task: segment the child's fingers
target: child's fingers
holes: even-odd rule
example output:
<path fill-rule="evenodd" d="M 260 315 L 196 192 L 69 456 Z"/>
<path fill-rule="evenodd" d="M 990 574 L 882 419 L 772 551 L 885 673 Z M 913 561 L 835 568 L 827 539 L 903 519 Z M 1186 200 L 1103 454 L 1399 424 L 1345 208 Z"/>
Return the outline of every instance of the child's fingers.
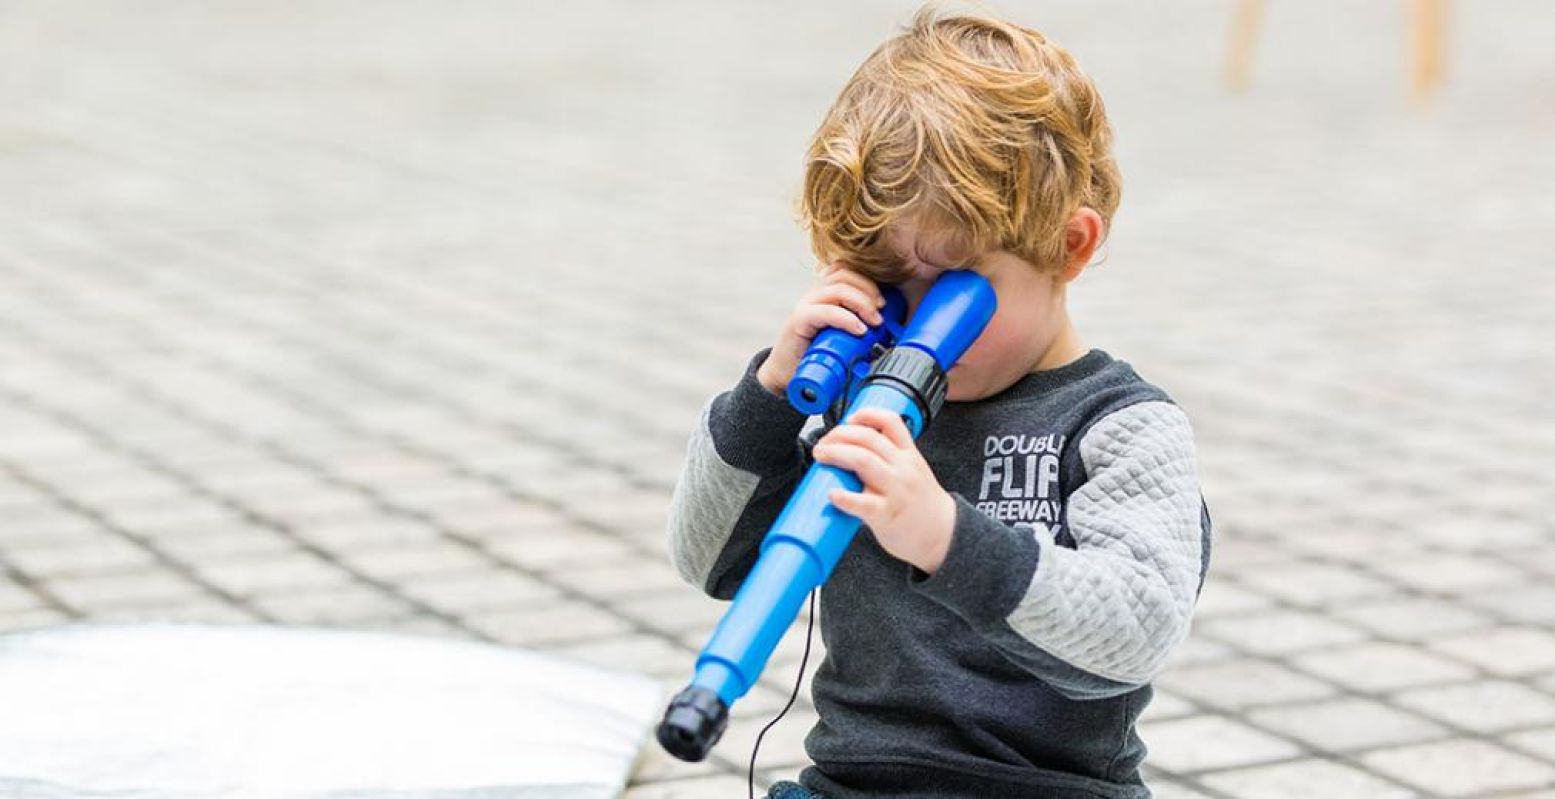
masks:
<path fill-rule="evenodd" d="M 833 327 L 860 335 L 868 332 L 868 325 L 847 309 L 836 305 L 818 304 L 803 306 L 796 314 L 801 329 L 799 334 L 810 340 L 823 328 Z"/>
<path fill-rule="evenodd" d="M 848 470 L 858 477 L 861 482 L 867 486 L 879 489 L 889 485 L 891 474 L 888 464 L 880 455 L 863 447 L 849 443 L 825 442 L 819 443 L 813 448 L 812 455 L 817 462 Z"/>
<path fill-rule="evenodd" d="M 880 431 L 868 425 L 852 423 L 851 420 L 836 426 L 822 437 L 817 444 L 836 443 L 849 443 L 861 446 L 874 452 L 886 460 L 893 458 L 898 448 Z"/>
<path fill-rule="evenodd" d="M 812 294 L 816 302 L 828 302 L 845 306 L 870 323 L 877 325 L 884 320 L 879 308 L 869 294 L 853 285 L 839 283 L 823 287 Z"/>
<path fill-rule="evenodd" d="M 846 513 L 862 520 L 878 517 L 886 508 L 885 498 L 878 495 L 846 491 L 842 489 L 834 489 L 829 493 L 829 498 L 834 506 Z"/>
<path fill-rule="evenodd" d="M 845 284 L 858 289 L 868 296 L 871 304 L 877 307 L 884 305 L 884 298 L 881 288 L 870 278 L 854 270 L 844 267 L 835 269 L 826 276 L 826 284 Z"/>
<path fill-rule="evenodd" d="M 899 414 L 879 407 L 865 407 L 858 410 L 847 420 L 851 423 L 867 426 L 879 432 L 894 447 L 903 449 L 916 448 L 914 440 L 905 422 Z"/>

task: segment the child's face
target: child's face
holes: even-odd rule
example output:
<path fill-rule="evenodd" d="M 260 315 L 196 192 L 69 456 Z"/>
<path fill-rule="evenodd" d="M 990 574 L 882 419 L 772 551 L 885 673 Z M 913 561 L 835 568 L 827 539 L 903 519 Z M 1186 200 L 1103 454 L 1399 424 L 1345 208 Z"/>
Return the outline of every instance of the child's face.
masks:
<path fill-rule="evenodd" d="M 973 401 L 996 394 L 1036 369 L 1068 322 L 1065 304 L 1064 282 L 1057 273 L 1039 273 L 1032 264 L 1013 254 L 999 250 L 978 258 L 974 270 L 989 280 L 997 296 L 997 310 L 988 325 L 950 372 L 947 401 Z M 915 225 L 893 226 L 885 239 L 914 271 L 913 277 L 896 284 L 907 298 L 909 315 L 914 312 L 928 288 L 948 268 L 962 268 L 944 254 L 943 245 L 930 235 L 922 235 Z"/>

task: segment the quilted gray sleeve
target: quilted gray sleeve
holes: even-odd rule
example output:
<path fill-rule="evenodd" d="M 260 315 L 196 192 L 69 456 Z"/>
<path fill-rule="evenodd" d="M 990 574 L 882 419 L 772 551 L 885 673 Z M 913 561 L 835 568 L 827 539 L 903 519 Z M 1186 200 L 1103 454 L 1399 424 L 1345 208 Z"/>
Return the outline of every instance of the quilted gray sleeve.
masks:
<path fill-rule="evenodd" d="M 1058 545 L 1051 530 L 1011 526 L 991 518 L 956 493 L 957 518 L 947 558 L 933 576 L 913 570 L 911 585 L 957 612 L 1009 657 L 1073 700 L 1119 695 L 1153 679 L 1177 644 L 1187 635 L 1201 570 L 1202 507 L 1191 428 L 1184 412 L 1169 401 L 1143 401 L 1113 412 L 1094 423 L 1078 444 L 1088 480 L 1068 496 L 1067 518 L 1076 548 Z"/>
<path fill-rule="evenodd" d="M 754 493 L 760 477 L 725 463 L 719 458 L 713 445 L 708 421 L 712 402 L 704 406 L 697 426 L 691 436 L 681 474 L 675 486 L 667 524 L 671 558 L 682 579 L 699 588 L 704 585 L 718 555 L 727 543 L 737 518 Z"/>
<path fill-rule="evenodd" d="M 1038 536 L 1039 557 L 1030 586 L 1007 620 L 1012 629 L 1034 645 L 1083 671 L 1125 683 L 1144 683 L 1156 676 L 1175 647 L 1188 635 L 1201 566 L 1201 498 L 1191 426 L 1182 409 L 1167 401 L 1140 402 L 1110 414 L 1091 427 L 1078 446 L 1089 479 L 1068 498 L 1068 522 L 1077 549 L 1062 547 L 1046 536 Z"/>
<path fill-rule="evenodd" d="M 671 560 L 682 578 L 715 598 L 731 599 L 759 554 L 759 544 L 810 464 L 809 450 L 826 425 L 826 417 L 808 417 L 762 387 L 755 375 L 771 349 L 759 351 L 749 362 L 744 375 L 733 388 L 712 398 L 705 406 L 688 443 L 686 458 L 672 497 L 667 527 Z"/>
<path fill-rule="evenodd" d="M 759 536 L 765 534 L 765 528 L 755 530 L 751 519 L 741 526 L 741 518 L 757 499 L 759 487 L 763 496 L 780 492 L 783 485 L 796 485 L 798 480 L 784 480 L 782 474 L 770 481 L 778 484 L 762 486 L 763 477 L 730 464 L 720 457 L 713 441 L 711 418 L 714 404 L 710 401 L 704 408 L 699 422 L 688 443 L 686 458 L 672 497 L 667 526 L 672 561 L 683 580 L 694 586 L 707 589 L 714 567 L 739 527 L 748 527 Z M 814 416 L 801 434 L 806 444 L 812 444 L 821 427 L 822 419 Z"/>

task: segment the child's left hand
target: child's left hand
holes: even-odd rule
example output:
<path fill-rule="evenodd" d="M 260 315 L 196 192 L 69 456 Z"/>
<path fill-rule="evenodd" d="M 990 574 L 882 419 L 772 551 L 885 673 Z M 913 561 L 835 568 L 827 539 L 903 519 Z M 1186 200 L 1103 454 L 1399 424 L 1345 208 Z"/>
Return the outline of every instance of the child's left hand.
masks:
<path fill-rule="evenodd" d="M 863 493 L 834 489 L 829 498 L 837 508 L 869 525 L 883 550 L 931 575 L 942 565 L 950 544 L 956 512 L 954 499 L 940 486 L 902 419 L 896 414 L 873 406 L 859 409 L 845 424 L 839 424 L 817 441 L 811 453 L 816 461 L 852 471 L 864 485 Z"/>

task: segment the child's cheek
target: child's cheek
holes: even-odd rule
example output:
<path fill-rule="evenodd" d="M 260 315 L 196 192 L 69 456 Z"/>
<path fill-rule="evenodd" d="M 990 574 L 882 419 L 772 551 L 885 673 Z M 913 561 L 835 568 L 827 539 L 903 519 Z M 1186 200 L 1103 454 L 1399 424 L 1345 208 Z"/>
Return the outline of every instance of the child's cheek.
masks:
<path fill-rule="evenodd" d="M 988 325 L 963 355 L 962 361 L 979 364 L 999 359 L 1006 354 L 1010 335 L 1007 322 L 1000 313 L 996 313 Z"/>

